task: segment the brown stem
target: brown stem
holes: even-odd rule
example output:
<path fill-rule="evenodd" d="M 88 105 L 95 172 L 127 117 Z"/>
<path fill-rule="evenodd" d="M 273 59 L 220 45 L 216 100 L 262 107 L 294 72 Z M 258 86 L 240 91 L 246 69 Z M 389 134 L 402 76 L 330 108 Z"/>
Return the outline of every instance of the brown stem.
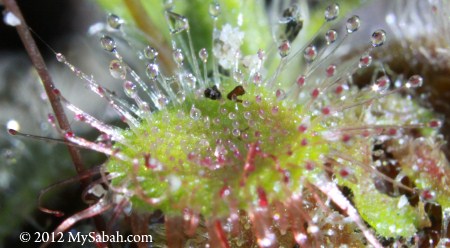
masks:
<path fill-rule="evenodd" d="M 21 21 L 20 25 L 16 26 L 17 31 L 28 54 L 34 67 L 38 73 L 50 102 L 60 128 L 65 132 L 71 131 L 70 125 L 62 105 L 57 96 L 53 91 L 55 87 L 41 54 L 32 36 L 28 26 L 15 0 L 3 0 L 3 3 L 7 10 L 11 12 Z M 85 169 L 79 150 L 75 147 L 71 146 L 67 146 L 73 163 L 78 175 L 82 175 L 82 173 Z M 105 225 L 103 219 L 99 216 L 94 217 L 94 221 L 98 230 L 105 230 Z M 90 180 L 81 180 L 82 187 L 87 187 Z"/>
<path fill-rule="evenodd" d="M 63 107 L 58 98 L 53 92 L 55 87 L 48 71 L 45 63 L 32 36 L 19 8 L 15 0 L 4 0 L 3 2 L 6 8 L 16 16 L 21 21 L 20 25 L 16 26 L 17 31 L 28 54 L 34 67 L 38 73 L 43 85 L 61 130 L 68 133 L 71 129 L 69 122 L 65 113 Z M 68 149 L 76 170 L 78 174 L 79 174 L 85 170 L 79 150 L 73 146 L 68 146 Z"/>

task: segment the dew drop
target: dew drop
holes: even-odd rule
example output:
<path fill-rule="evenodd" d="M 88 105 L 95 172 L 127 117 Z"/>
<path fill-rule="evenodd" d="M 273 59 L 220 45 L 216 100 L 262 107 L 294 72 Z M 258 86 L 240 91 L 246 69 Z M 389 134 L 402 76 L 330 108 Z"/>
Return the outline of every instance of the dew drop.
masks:
<path fill-rule="evenodd" d="M 189 29 L 189 24 L 187 18 L 183 16 L 173 12 L 169 11 L 167 11 L 168 18 L 169 22 L 168 21 L 169 25 L 171 34 L 177 34 Z"/>
<path fill-rule="evenodd" d="M 186 95 L 183 91 L 179 91 L 176 95 L 178 100 L 179 100 L 180 103 L 183 103 L 186 99 Z"/>
<path fill-rule="evenodd" d="M 347 20 L 346 25 L 347 32 L 350 33 L 356 32 L 360 27 L 360 20 L 359 16 L 355 15 L 354 15 Z"/>
<path fill-rule="evenodd" d="M 329 45 L 335 42 L 338 36 L 338 35 L 337 31 L 336 31 L 332 29 L 331 29 L 327 31 L 325 35 L 325 40 L 326 38 L 327 45 Z"/>
<path fill-rule="evenodd" d="M 4 23 L 10 26 L 14 26 L 13 27 L 17 26 L 21 24 L 21 20 L 15 15 L 11 12 L 9 11 L 5 13 L 3 19 Z"/>
<path fill-rule="evenodd" d="M 204 48 L 202 48 L 199 52 L 199 57 L 203 63 L 206 63 L 208 58 L 208 53 L 206 49 Z"/>
<path fill-rule="evenodd" d="M 326 9 L 325 10 L 324 15 L 327 22 L 335 20 L 338 16 L 340 11 L 340 7 L 337 3 L 333 3 L 329 5 L 328 5 Z"/>
<path fill-rule="evenodd" d="M 135 97 L 137 93 L 137 89 L 136 85 L 132 82 L 127 80 L 128 81 L 125 81 L 123 85 L 124 91 L 127 96 L 131 98 L 133 98 Z"/>
<path fill-rule="evenodd" d="M 241 133 L 239 129 L 235 128 L 237 129 L 233 129 L 232 132 L 233 136 L 237 137 L 240 136 Z"/>
<path fill-rule="evenodd" d="M 289 54 L 291 46 L 290 47 L 290 42 L 288 40 L 284 40 L 280 45 L 278 48 L 279 52 L 279 53 L 282 58 L 287 56 Z"/>
<path fill-rule="evenodd" d="M 147 65 L 146 72 L 147 76 L 152 80 L 156 80 L 159 74 L 159 66 L 157 64 L 151 63 Z"/>
<path fill-rule="evenodd" d="M 114 29 L 119 29 L 123 21 L 121 18 L 116 15 L 110 13 L 107 17 L 107 22 L 108 26 Z"/>
<path fill-rule="evenodd" d="M 282 89 L 278 89 L 276 92 L 276 97 L 278 101 L 279 101 L 283 100 L 286 96 L 286 94 L 284 90 Z"/>
<path fill-rule="evenodd" d="M 209 14 L 213 19 L 217 19 L 217 18 L 221 13 L 221 8 L 219 3 L 218 2 L 214 2 L 209 5 Z"/>
<path fill-rule="evenodd" d="M 151 46 L 147 46 L 144 50 L 144 56 L 148 59 L 152 60 L 156 59 L 156 58 L 158 55 L 158 51 L 152 47 Z"/>
<path fill-rule="evenodd" d="M 417 88 L 422 86 L 423 84 L 423 78 L 419 75 L 414 75 L 410 77 L 407 82 L 406 85 L 407 88 Z"/>
<path fill-rule="evenodd" d="M 181 66 L 183 63 L 184 57 L 182 53 L 181 49 L 177 49 L 173 51 L 173 57 L 175 61 L 177 64 L 177 65 Z"/>
<path fill-rule="evenodd" d="M 126 75 L 126 67 L 122 65 L 122 63 L 118 60 L 113 60 L 110 62 L 109 69 L 111 76 L 117 79 L 125 79 Z"/>
<path fill-rule="evenodd" d="M 253 82 L 255 85 L 259 85 L 262 81 L 262 75 L 258 72 L 254 74 L 253 78 Z"/>
<path fill-rule="evenodd" d="M 7 130 L 11 130 L 20 131 L 20 126 L 19 122 L 13 119 L 9 120 L 8 119 L 8 123 L 7 121 L 6 126 Z"/>
<path fill-rule="evenodd" d="M 373 47 L 378 47 L 383 45 L 386 40 L 386 32 L 383 30 L 381 29 L 374 31 L 371 37 L 371 42 Z"/>
<path fill-rule="evenodd" d="M 232 119 L 236 119 L 236 114 L 234 112 L 230 112 L 228 115 L 229 119 L 234 120 Z"/>
<path fill-rule="evenodd" d="M 300 87 L 304 86 L 304 85 L 306 81 L 306 76 L 304 75 L 300 75 L 297 80 L 297 82 L 296 80 L 298 86 Z"/>
<path fill-rule="evenodd" d="M 165 107 L 167 104 L 168 106 L 169 100 L 167 97 L 163 96 L 162 96 L 158 98 L 158 103 L 159 103 L 161 107 Z"/>
<path fill-rule="evenodd" d="M 336 65 L 333 64 L 329 65 L 326 69 L 326 73 L 327 77 L 331 77 L 335 75 L 336 69 Z"/>
<path fill-rule="evenodd" d="M 191 108 L 190 113 L 190 117 L 194 120 L 198 120 L 201 116 L 201 111 L 198 109 L 193 105 Z"/>
<path fill-rule="evenodd" d="M 359 64 L 358 63 L 359 68 L 364 68 L 370 66 L 372 62 L 372 58 L 371 55 L 367 54 L 364 54 L 364 55 L 360 57 Z"/>
<path fill-rule="evenodd" d="M 315 46 L 311 45 L 309 45 L 304 51 L 304 57 L 307 62 L 312 62 L 317 56 L 317 50 Z"/>
<path fill-rule="evenodd" d="M 247 112 L 244 113 L 244 118 L 248 120 L 251 119 L 251 113 L 247 111 Z"/>
<path fill-rule="evenodd" d="M 64 55 L 60 53 L 57 53 L 56 56 L 57 61 L 62 63 L 66 62 L 66 59 Z"/>
<path fill-rule="evenodd" d="M 116 43 L 114 39 L 109 36 L 105 35 L 100 38 L 100 42 L 102 47 L 105 51 L 111 52 L 115 51 L 116 47 Z"/>
<path fill-rule="evenodd" d="M 427 125 L 429 127 L 434 128 L 438 128 L 442 127 L 442 121 L 436 119 L 432 119 L 434 120 L 429 121 Z"/>
<path fill-rule="evenodd" d="M 376 80 L 377 81 L 373 84 L 372 89 L 372 90 L 380 93 L 384 93 L 390 86 L 390 80 L 387 76 L 383 76 Z"/>

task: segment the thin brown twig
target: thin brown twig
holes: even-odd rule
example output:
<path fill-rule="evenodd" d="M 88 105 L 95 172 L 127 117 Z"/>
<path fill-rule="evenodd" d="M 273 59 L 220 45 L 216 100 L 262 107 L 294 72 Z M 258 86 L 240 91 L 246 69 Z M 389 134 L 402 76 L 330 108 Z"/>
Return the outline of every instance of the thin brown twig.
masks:
<path fill-rule="evenodd" d="M 28 54 L 34 67 L 38 73 L 43 85 L 61 130 L 65 132 L 70 132 L 71 128 L 69 122 L 62 105 L 57 95 L 53 93 L 55 87 L 41 54 L 32 36 L 28 26 L 22 14 L 22 13 L 15 0 L 2 0 L 6 9 L 12 13 L 22 22 L 16 26 L 17 31 Z M 79 150 L 73 146 L 67 146 L 70 155 L 77 173 L 78 175 L 82 175 L 85 169 Z M 98 231 L 105 230 L 105 224 L 103 219 L 99 216 L 95 216 L 94 221 Z M 89 183 L 89 179 L 87 180 L 81 180 L 80 182 L 83 188 L 87 187 Z"/>
<path fill-rule="evenodd" d="M 4 0 L 3 3 L 8 11 L 12 12 L 21 22 L 21 24 L 16 26 L 17 31 L 28 54 L 34 67 L 36 70 L 41 80 L 61 130 L 65 132 L 71 131 L 70 125 L 62 105 L 57 96 L 52 92 L 55 88 L 51 77 L 48 71 L 45 63 L 32 36 L 28 26 L 15 0 Z M 73 146 L 68 146 L 68 149 L 76 170 L 78 174 L 79 174 L 85 170 L 79 150 Z"/>

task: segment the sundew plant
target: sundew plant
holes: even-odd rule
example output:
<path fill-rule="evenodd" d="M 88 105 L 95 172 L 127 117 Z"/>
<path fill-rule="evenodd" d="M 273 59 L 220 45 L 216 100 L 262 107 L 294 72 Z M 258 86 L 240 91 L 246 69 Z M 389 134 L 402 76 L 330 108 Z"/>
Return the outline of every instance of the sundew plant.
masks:
<path fill-rule="evenodd" d="M 48 87 L 49 99 L 63 106 L 48 118 L 72 149 L 84 148 L 108 155 L 108 160 L 94 170 L 78 168 L 79 176 L 87 187 L 82 197 L 91 199 L 89 207 L 63 220 L 54 233 L 66 232 L 79 221 L 101 215 L 109 218 L 106 231 L 118 230 L 131 219 L 130 229 L 137 234 L 154 234 L 153 247 L 391 247 L 444 247 L 449 244 L 447 227 L 450 213 L 449 165 L 441 149 L 444 142 L 439 132 L 443 122 L 416 90 L 433 78 L 421 75 L 425 71 L 394 70 L 400 60 L 405 68 L 449 66 L 449 3 L 444 0 L 368 2 L 362 5 L 387 6 L 375 19 L 352 13 L 359 1 L 239 1 L 235 0 L 195 1 L 102 1 L 98 3 L 110 11 L 104 23 L 93 24 L 88 33 L 96 36 L 110 63 L 104 66 L 112 81 L 122 84 L 125 97 L 107 88 L 108 83 L 95 81 L 95 72 L 82 71 L 63 54 L 54 52 L 58 61 L 94 94 L 79 97 L 96 97 L 115 112 L 124 125 L 112 125 L 84 111 L 71 102 L 58 87 L 59 81 Z M 73 112 L 75 120 L 98 130 L 100 139 L 90 140 L 73 131 L 61 120 L 63 111 Z M 5 20 L 20 30 L 25 24 L 10 0 L 5 0 Z M 61 214 L 58 210 L 42 209 L 51 214 Z M 392 56 L 400 52 L 402 60 Z M 10 134 L 22 134 L 11 128 Z M 160 213 L 161 219 L 150 218 Z"/>

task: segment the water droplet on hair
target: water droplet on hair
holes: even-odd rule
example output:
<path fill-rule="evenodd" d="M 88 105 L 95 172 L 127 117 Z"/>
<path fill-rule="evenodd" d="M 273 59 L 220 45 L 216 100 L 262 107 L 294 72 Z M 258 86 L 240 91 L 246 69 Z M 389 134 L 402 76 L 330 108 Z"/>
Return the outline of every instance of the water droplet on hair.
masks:
<path fill-rule="evenodd" d="M 20 123 L 17 121 L 13 119 L 10 119 L 6 124 L 7 131 L 8 130 L 12 129 L 10 130 L 20 131 Z"/>
<path fill-rule="evenodd" d="M 118 60 L 113 60 L 110 62 L 109 69 L 111 76 L 112 76 L 117 79 L 125 79 L 126 75 L 126 67 L 122 65 L 122 63 Z"/>
<path fill-rule="evenodd" d="M 121 25 L 123 22 L 121 18 L 116 15 L 110 13 L 107 17 L 107 22 L 108 26 L 114 29 L 119 29 Z"/>
<path fill-rule="evenodd" d="M 325 35 L 325 40 L 326 38 L 327 45 L 329 45 L 335 42 L 338 36 L 338 35 L 337 31 L 336 31 L 332 29 L 331 29 L 327 31 Z"/>
<path fill-rule="evenodd" d="M 173 0 L 164 0 L 163 5 L 165 10 L 171 10 L 173 8 L 174 4 L 173 5 Z"/>
<path fill-rule="evenodd" d="M 312 62 L 317 56 L 317 50 L 315 46 L 311 45 L 309 45 L 309 46 L 305 48 L 304 53 L 304 57 L 307 62 Z"/>
<path fill-rule="evenodd" d="M 116 43 L 114 39 L 109 36 L 105 35 L 100 38 L 100 42 L 103 49 L 109 52 L 111 52 L 115 51 L 116 47 Z"/>
<path fill-rule="evenodd" d="M 208 58 L 208 53 L 206 49 L 204 48 L 202 48 L 199 52 L 199 57 L 203 63 L 206 63 Z"/>
<path fill-rule="evenodd" d="M 170 32 L 173 34 L 177 34 L 189 29 L 189 26 L 187 18 L 183 16 L 173 12 L 169 11 L 167 11 L 167 14 L 169 22 Z"/>
<path fill-rule="evenodd" d="M 304 85 L 306 81 L 306 77 L 305 75 L 301 75 L 297 78 L 297 82 L 296 80 L 298 86 L 300 87 L 304 86 Z"/>
<path fill-rule="evenodd" d="M 338 16 L 340 11 L 340 7 L 337 3 L 333 3 L 329 5 L 328 5 L 326 9 L 325 10 L 324 14 L 326 21 L 331 21 L 335 20 Z"/>
<path fill-rule="evenodd" d="M 374 32 L 373 33 L 371 37 L 371 42 L 373 47 L 378 47 L 383 45 L 386 40 L 386 34 L 384 30 L 381 29 Z"/>
<path fill-rule="evenodd" d="M 237 129 L 233 129 L 232 132 L 233 136 L 237 137 L 240 136 L 241 133 L 239 129 L 235 128 Z"/>
<path fill-rule="evenodd" d="M 284 90 L 282 89 L 278 89 L 276 92 L 276 97 L 278 101 L 279 101 L 283 100 L 286 96 L 286 94 Z"/>
<path fill-rule="evenodd" d="M 359 16 L 355 15 L 354 15 L 347 20 L 346 25 L 347 32 L 350 33 L 356 32 L 360 27 L 360 20 Z"/>
<path fill-rule="evenodd" d="M 158 51 L 152 47 L 151 46 L 147 46 L 144 50 L 144 56 L 148 59 L 152 60 L 156 59 L 156 58 L 158 55 Z"/>
<path fill-rule="evenodd" d="M 123 85 L 124 91 L 127 96 L 131 98 L 134 98 L 136 96 L 137 92 L 137 90 L 136 86 L 133 82 L 126 80 Z"/>
<path fill-rule="evenodd" d="M 221 8 L 219 3 L 218 2 L 214 2 L 209 5 L 209 15 L 214 19 L 216 19 L 221 13 Z"/>
<path fill-rule="evenodd" d="M 159 68 L 157 64 L 151 63 L 147 65 L 146 72 L 147 76 L 152 80 L 156 80 L 159 74 Z"/>
<path fill-rule="evenodd" d="M 182 53 L 181 49 L 177 49 L 173 51 L 173 57 L 175 61 L 177 64 L 177 65 L 181 66 L 183 63 L 184 57 Z"/>
<path fill-rule="evenodd" d="M 414 88 L 421 87 L 423 84 L 423 78 L 419 75 L 414 75 L 410 77 L 407 82 L 406 85 L 407 88 Z"/>
<path fill-rule="evenodd" d="M 378 78 L 374 84 L 372 86 L 372 90 L 377 92 L 382 93 L 386 92 L 390 86 L 390 80 L 387 76 L 383 76 L 379 78 Z"/>
<path fill-rule="evenodd" d="M 190 117 L 194 120 L 198 120 L 201 116 L 201 111 L 198 109 L 193 105 L 191 108 L 190 113 Z"/>
<path fill-rule="evenodd" d="M 333 64 L 329 65 L 326 69 L 326 73 L 327 77 L 331 77 L 335 75 L 336 69 L 336 65 Z"/>
<path fill-rule="evenodd" d="M 283 57 L 285 57 L 289 54 L 291 46 L 290 47 L 290 42 L 288 40 L 284 40 L 280 45 L 278 48 L 280 56 Z"/>
<path fill-rule="evenodd" d="M 21 24 L 21 20 L 15 15 L 12 12 L 8 11 L 4 13 L 4 17 L 3 18 L 4 23 L 10 26 L 14 26 L 13 27 L 17 26 Z"/>
<path fill-rule="evenodd" d="M 364 68 L 370 66 L 372 62 L 372 58 L 371 55 L 367 54 L 363 54 L 365 55 L 361 56 L 358 66 L 360 67 L 358 68 Z"/>
<path fill-rule="evenodd" d="M 60 53 L 57 53 L 56 56 L 57 61 L 62 63 L 66 62 L 66 59 L 64 55 Z"/>

